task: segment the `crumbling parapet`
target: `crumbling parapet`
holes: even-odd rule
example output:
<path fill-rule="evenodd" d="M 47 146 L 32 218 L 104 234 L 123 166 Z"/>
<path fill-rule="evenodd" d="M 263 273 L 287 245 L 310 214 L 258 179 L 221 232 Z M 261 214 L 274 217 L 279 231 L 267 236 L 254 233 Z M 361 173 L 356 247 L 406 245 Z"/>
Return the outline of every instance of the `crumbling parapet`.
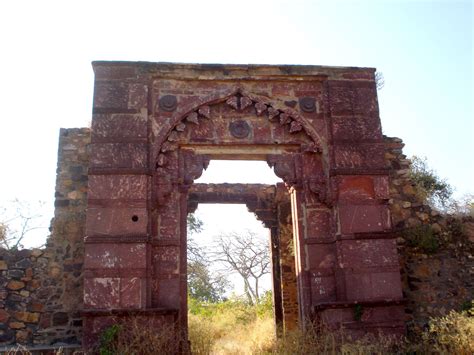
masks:
<path fill-rule="evenodd" d="M 474 297 L 474 218 L 467 216 L 456 216 L 443 214 L 433 209 L 420 197 L 416 186 L 410 178 L 410 161 L 403 153 L 404 144 L 400 138 L 384 137 L 386 149 L 385 157 L 387 166 L 390 170 L 390 209 L 393 223 L 399 236 L 397 240 L 404 294 L 406 301 L 406 320 L 409 332 L 421 333 L 427 325 L 430 318 L 444 316 L 451 310 L 459 311 L 469 306 Z"/>
<path fill-rule="evenodd" d="M 6 251 L 0 248 L 0 267 L 1 279 L 0 300 L 0 344 L 4 345 L 16 343 L 21 344 L 29 344 L 80 343 L 82 331 L 82 318 L 81 314 L 82 304 L 83 276 L 82 272 L 83 258 L 83 246 L 87 192 L 88 145 L 90 141 L 90 129 L 61 129 L 59 140 L 58 161 L 55 200 L 55 214 L 51 226 L 51 232 L 44 249 Z"/>

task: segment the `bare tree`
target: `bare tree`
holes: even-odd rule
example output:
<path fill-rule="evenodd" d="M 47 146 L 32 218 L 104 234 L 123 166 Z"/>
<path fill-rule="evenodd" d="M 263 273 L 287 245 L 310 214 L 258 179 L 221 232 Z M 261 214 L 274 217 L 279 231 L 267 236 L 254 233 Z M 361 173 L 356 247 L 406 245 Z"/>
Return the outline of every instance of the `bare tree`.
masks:
<path fill-rule="evenodd" d="M 203 222 L 193 214 L 188 214 L 187 219 L 188 234 L 187 245 L 187 268 L 188 290 L 189 296 L 196 300 L 204 302 L 217 302 L 224 299 L 225 291 L 229 284 L 228 280 L 221 274 L 209 268 L 210 261 L 204 248 L 198 244 L 194 238 L 194 234 L 199 234 L 203 229 Z"/>
<path fill-rule="evenodd" d="M 378 70 L 375 74 L 375 79 L 377 91 L 378 89 L 379 91 L 383 88 L 385 84 L 385 80 L 382 72 L 378 72 Z"/>
<path fill-rule="evenodd" d="M 217 241 L 211 254 L 213 261 L 221 263 L 227 272 L 237 273 L 241 276 L 244 283 L 244 290 L 249 302 L 253 304 L 259 301 L 260 297 L 259 290 L 259 282 L 264 275 L 270 273 L 270 264 L 269 245 L 263 238 L 259 237 L 251 231 L 247 231 L 246 235 L 242 235 L 234 233 L 219 236 Z"/>
<path fill-rule="evenodd" d="M 23 247 L 22 243 L 25 237 L 34 230 L 47 228 L 42 223 L 41 219 L 42 215 L 41 208 L 43 207 L 44 203 L 40 201 L 34 204 L 26 201 L 22 201 L 15 199 L 10 204 L 7 209 L 6 207 L 0 208 L 0 247 L 10 250 L 22 248 Z"/>

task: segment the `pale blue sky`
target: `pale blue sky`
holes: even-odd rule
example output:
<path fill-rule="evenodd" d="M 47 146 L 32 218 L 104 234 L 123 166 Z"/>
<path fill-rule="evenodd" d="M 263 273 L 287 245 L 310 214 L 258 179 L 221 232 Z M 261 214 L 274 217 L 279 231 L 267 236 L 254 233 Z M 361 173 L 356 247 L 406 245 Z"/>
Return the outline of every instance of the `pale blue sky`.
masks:
<path fill-rule="evenodd" d="M 308 64 L 376 67 L 384 74 L 386 85 L 379 94 L 382 124 L 385 135 L 402 137 L 406 144 L 405 153 L 426 156 L 431 165 L 461 193 L 474 192 L 473 136 L 474 132 L 473 114 L 472 1 L 159 1 L 5 1 L 0 4 L 0 37 L 2 54 L 0 58 L 0 102 L 2 106 L 0 125 L 0 149 L 3 169 L 0 191 L 0 202 L 13 198 L 45 200 L 51 208 L 54 194 L 58 128 L 86 126 L 90 120 L 93 85 L 93 75 L 90 62 L 94 60 L 130 60 L 229 63 Z"/>

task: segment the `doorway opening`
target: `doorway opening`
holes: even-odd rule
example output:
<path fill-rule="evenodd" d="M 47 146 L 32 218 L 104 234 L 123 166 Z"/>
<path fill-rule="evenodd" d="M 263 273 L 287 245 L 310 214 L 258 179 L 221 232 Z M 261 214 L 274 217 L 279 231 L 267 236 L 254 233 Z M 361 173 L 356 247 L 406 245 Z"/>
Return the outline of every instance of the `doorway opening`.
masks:
<path fill-rule="evenodd" d="M 286 305 L 286 328 L 292 328 L 290 321 L 293 315 L 295 325 L 298 311 L 294 257 L 291 253 L 291 212 L 289 196 L 283 183 L 263 161 L 227 161 L 211 160 L 209 167 L 191 187 L 188 194 L 188 227 L 187 246 L 188 306 L 188 324 L 191 343 L 196 342 L 196 333 L 202 337 L 202 327 L 206 328 L 205 333 L 212 338 L 216 351 L 231 351 L 233 347 L 241 348 L 247 343 L 250 350 L 257 342 L 262 346 L 273 341 L 285 328 L 284 306 Z M 282 281 L 282 270 L 287 278 Z M 295 288 L 290 293 L 290 285 Z"/>

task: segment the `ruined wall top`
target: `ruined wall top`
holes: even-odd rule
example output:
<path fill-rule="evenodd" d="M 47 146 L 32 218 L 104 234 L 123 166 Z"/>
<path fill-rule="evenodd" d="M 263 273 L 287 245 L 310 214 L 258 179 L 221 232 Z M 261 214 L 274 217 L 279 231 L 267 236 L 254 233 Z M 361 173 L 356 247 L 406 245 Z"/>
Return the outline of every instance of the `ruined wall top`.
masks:
<path fill-rule="evenodd" d="M 256 80 L 261 79 L 294 80 L 300 78 L 304 80 L 312 79 L 317 80 L 374 80 L 375 68 L 308 65 L 283 65 L 249 64 L 199 64 L 156 62 L 100 61 L 94 61 L 92 64 L 96 79 L 139 79 L 140 77 L 157 76 L 165 78 L 169 78 L 209 80 Z"/>

